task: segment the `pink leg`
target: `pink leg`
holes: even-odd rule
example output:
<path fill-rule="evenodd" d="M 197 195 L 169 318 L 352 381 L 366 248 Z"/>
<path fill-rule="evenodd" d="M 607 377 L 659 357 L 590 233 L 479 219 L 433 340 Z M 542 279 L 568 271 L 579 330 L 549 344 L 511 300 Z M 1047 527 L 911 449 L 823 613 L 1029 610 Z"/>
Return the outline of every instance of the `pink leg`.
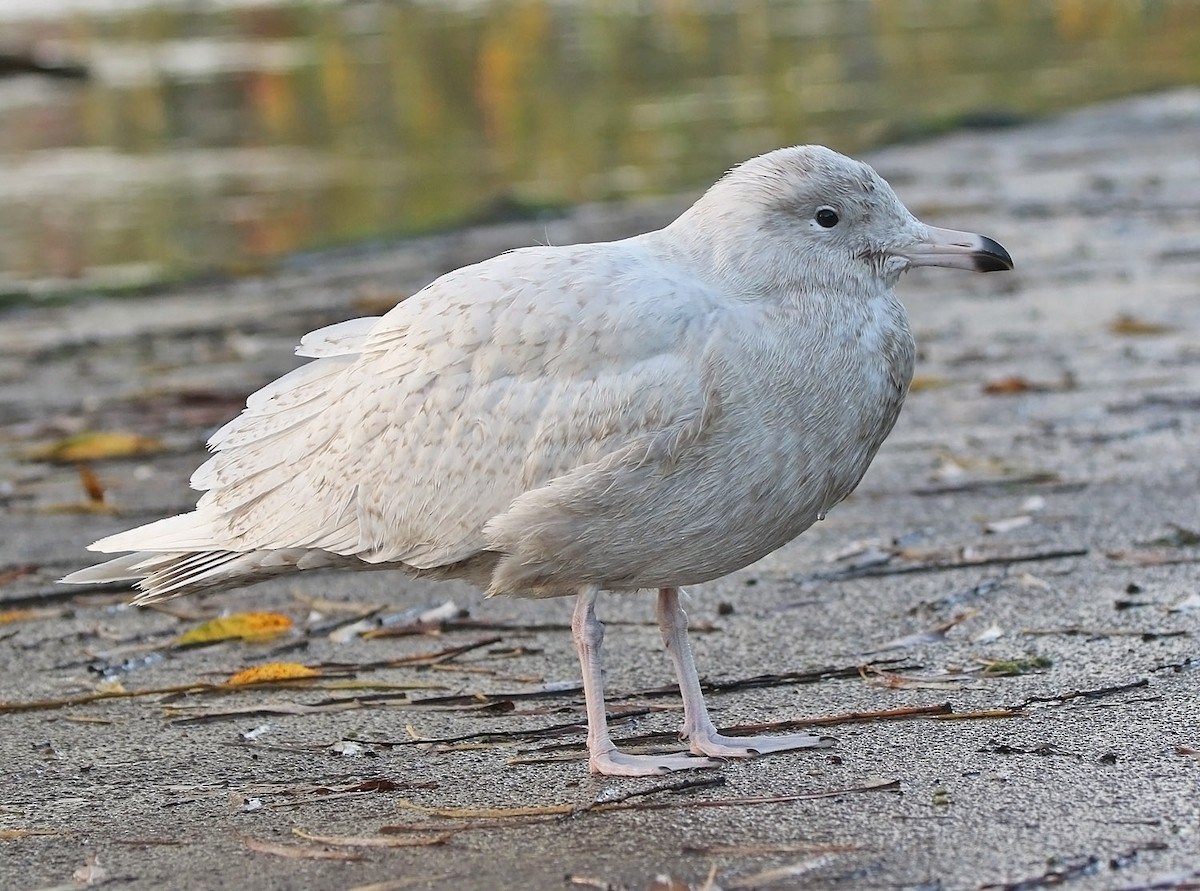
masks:
<path fill-rule="evenodd" d="M 618 751 L 609 734 L 605 710 L 603 686 L 601 648 L 605 628 L 595 615 L 594 604 L 599 589 L 590 586 L 580 591 L 572 622 L 573 636 L 580 658 L 588 722 L 589 769 L 592 773 L 619 776 L 638 776 L 655 775 L 675 770 L 707 768 L 719 766 L 719 762 L 682 753 L 665 755 L 633 755 Z"/>
<path fill-rule="evenodd" d="M 706 708 L 687 633 L 687 615 L 679 605 L 678 588 L 660 588 L 658 603 L 658 619 L 664 643 L 674 664 L 684 703 L 684 723 L 680 735 L 689 741 L 691 753 L 716 757 L 746 757 L 773 752 L 805 748 L 829 746 L 830 742 L 819 737 L 802 734 L 755 737 L 729 737 L 718 734 Z"/>

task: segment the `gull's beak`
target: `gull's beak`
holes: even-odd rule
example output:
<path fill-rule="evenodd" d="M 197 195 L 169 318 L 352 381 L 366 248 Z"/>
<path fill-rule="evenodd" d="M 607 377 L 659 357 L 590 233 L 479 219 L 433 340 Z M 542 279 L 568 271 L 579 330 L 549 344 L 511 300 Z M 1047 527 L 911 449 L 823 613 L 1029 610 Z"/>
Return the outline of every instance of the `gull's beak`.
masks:
<path fill-rule="evenodd" d="M 892 253 L 908 260 L 910 266 L 935 266 L 959 268 L 979 272 L 1013 270 L 1013 262 L 1008 252 L 998 243 L 989 237 L 955 230 L 926 226 L 927 237 Z"/>

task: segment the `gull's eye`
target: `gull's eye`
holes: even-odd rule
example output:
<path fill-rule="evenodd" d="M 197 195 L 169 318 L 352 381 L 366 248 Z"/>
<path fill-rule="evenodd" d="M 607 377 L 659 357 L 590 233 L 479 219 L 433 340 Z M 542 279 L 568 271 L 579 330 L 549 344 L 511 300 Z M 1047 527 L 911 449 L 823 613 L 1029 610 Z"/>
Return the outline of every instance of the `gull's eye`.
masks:
<path fill-rule="evenodd" d="M 832 228 L 837 225 L 839 221 L 839 217 L 837 213 L 834 209 L 827 207 L 823 207 L 818 209 L 815 215 L 816 222 L 823 228 Z"/>

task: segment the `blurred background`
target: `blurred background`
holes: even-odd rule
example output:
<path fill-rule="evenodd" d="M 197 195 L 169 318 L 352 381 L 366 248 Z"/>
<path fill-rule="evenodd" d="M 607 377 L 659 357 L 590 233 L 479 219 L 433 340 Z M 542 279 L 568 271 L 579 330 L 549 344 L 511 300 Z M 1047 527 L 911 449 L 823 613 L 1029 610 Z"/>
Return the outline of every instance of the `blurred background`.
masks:
<path fill-rule="evenodd" d="M 967 126 L 1001 126 L 1097 100 L 1200 81 L 1200 2 L 1189 0 L 490 0 L 0 0 L 0 299 L 128 289 L 191 276 L 260 273 L 299 252 L 391 239 L 477 222 L 550 214 L 571 204 L 699 189 L 735 162 L 780 145 L 821 141 L 847 152 Z"/>

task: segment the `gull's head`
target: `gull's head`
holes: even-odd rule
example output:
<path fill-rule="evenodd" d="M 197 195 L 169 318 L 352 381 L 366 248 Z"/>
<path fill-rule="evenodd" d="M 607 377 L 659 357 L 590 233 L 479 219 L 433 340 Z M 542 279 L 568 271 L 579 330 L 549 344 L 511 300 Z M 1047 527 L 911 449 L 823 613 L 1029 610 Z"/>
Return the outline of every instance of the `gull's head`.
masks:
<path fill-rule="evenodd" d="M 1002 246 L 986 236 L 929 226 L 916 219 L 904 206 L 889 185 L 871 167 L 822 146 L 799 146 L 777 150 L 750 160 L 729 171 L 675 225 L 695 250 L 702 250 L 718 270 L 763 288 L 798 286 L 808 290 L 880 283 L 889 287 L 903 271 L 914 266 L 945 266 L 985 272 L 1012 269 L 1012 260 Z"/>

